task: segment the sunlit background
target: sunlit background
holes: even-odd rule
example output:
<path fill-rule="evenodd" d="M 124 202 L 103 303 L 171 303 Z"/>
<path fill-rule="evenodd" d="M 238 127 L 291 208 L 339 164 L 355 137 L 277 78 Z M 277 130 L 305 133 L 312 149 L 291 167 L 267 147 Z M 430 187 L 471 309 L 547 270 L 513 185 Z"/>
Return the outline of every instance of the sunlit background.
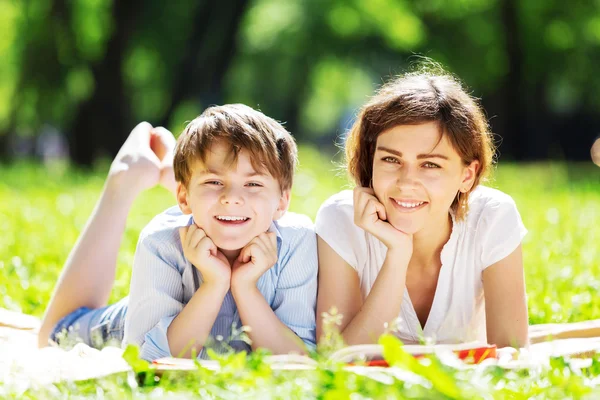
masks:
<path fill-rule="evenodd" d="M 285 123 L 299 141 L 331 148 L 336 138 L 345 131 L 358 108 L 387 77 L 407 70 L 423 56 L 436 60 L 458 76 L 485 105 L 494 132 L 502 136 L 501 159 L 528 160 L 552 159 L 588 160 L 592 141 L 600 132 L 600 73 L 600 14 L 598 1 L 576 2 L 567 6 L 560 2 L 504 0 L 318 0 L 124 1 L 97 0 L 3 0 L 0 5 L 0 152 L 2 160 L 29 155 L 50 158 L 69 154 L 72 162 L 89 166 L 97 156 L 113 156 L 134 123 L 141 120 L 168 127 L 177 135 L 187 121 L 212 104 L 243 102 Z"/>
<path fill-rule="evenodd" d="M 0 307 L 41 317 L 63 266 L 101 192 L 109 163 L 132 128 L 141 120 L 167 127 L 176 135 L 208 105 L 235 102 L 247 104 L 284 123 L 299 142 L 300 166 L 295 178 L 291 209 L 314 218 L 320 204 L 338 190 L 349 187 L 338 148 L 358 109 L 387 78 L 433 60 L 461 78 L 471 93 L 482 101 L 499 146 L 499 164 L 488 184 L 513 196 L 529 233 L 522 242 L 530 324 L 573 322 L 600 318 L 600 169 L 590 161 L 590 147 L 600 131 L 600 0 L 569 1 L 543 0 L 87 0 L 0 0 Z M 308 375 L 293 370 L 287 375 L 276 374 L 259 362 L 246 360 L 242 354 L 224 367 L 222 373 L 192 375 L 139 387 L 132 375 L 27 389 L 25 380 L 18 378 L 14 393 L 0 380 L 0 398 L 99 398 L 115 396 L 126 398 L 204 397 L 361 398 L 496 398 L 598 398 L 599 356 L 588 369 L 569 369 L 565 360 L 553 358 L 550 372 L 480 369 L 451 371 L 437 363 L 408 364 L 425 384 L 405 384 L 403 376 L 371 379 L 328 366 Z M 127 294 L 138 235 L 153 216 L 176 203 L 172 194 L 157 186 L 139 196 L 131 209 L 119 255 L 112 302 Z"/>
<path fill-rule="evenodd" d="M 509 193 L 516 201 L 529 232 L 523 244 L 531 323 L 558 322 L 600 318 L 600 231 L 600 170 L 590 162 L 590 146 L 600 131 L 600 1 L 563 3 L 548 1 L 486 0 L 409 1 L 397 0 L 225 0 L 217 1 L 1 0 L 0 5 L 0 152 L 0 287 L 0 306 L 41 316 L 63 264 L 99 195 L 109 162 L 133 126 L 140 120 L 167 127 L 178 135 L 187 122 L 209 105 L 241 101 L 283 122 L 299 141 L 301 165 L 295 180 L 292 210 L 314 217 L 321 202 L 349 184 L 339 167 L 340 153 L 336 147 L 358 109 L 389 76 L 411 70 L 428 56 L 461 78 L 473 95 L 481 98 L 500 146 L 499 168 L 488 184 Z M 158 187 L 142 195 L 132 208 L 121 251 L 113 301 L 127 294 L 135 246 L 140 230 L 153 216 L 175 202 L 171 194 Z"/>

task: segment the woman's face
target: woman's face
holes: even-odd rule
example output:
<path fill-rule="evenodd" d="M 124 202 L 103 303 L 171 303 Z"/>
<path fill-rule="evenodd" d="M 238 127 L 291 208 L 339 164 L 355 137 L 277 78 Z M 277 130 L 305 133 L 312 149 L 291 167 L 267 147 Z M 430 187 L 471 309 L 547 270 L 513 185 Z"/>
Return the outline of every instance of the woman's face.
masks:
<path fill-rule="evenodd" d="M 416 125 L 400 125 L 386 130 L 380 134 L 377 140 L 373 163 L 373 177 L 372 184 L 376 197 L 385 206 L 388 222 L 397 229 L 413 235 L 425 227 L 433 227 L 447 220 L 449 210 L 459 191 L 468 191 L 474 183 L 479 162 L 475 160 L 467 167 L 446 136 L 441 134 L 439 125 L 435 122 Z"/>

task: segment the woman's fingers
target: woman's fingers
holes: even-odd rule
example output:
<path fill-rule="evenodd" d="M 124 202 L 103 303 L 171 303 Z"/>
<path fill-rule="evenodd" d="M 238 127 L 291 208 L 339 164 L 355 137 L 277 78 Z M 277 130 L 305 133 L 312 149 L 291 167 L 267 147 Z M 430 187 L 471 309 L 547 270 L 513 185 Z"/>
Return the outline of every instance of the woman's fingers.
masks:
<path fill-rule="evenodd" d="M 356 188 L 354 192 L 354 200 L 355 223 L 360 226 L 364 226 L 366 224 L 371 224 L 377 222 L 378 219 L 383 221 L 387 220 L 387 214 L 385 208 L 374 195 L 373 189 L 368 188 Z"/>

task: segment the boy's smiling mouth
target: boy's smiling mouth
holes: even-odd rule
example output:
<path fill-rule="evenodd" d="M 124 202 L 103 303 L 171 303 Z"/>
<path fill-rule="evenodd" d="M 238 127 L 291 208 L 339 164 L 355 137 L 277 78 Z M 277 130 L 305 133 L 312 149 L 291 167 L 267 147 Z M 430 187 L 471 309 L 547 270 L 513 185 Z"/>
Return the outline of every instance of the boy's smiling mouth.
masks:
<path fill-rule="evenodd" d="M 248 217 L 240 216 L 220 215 L 213 217 L 218 221 L 223 224 L 230 225 L 237 225 L 242 224 L 250 220 L 250 218 Z"/>
<path fill-rule="evenodd" d="M 396 209 L 402 212 L 412 212 L 420 209 L 426 206 L 429 203 L 425 201 L 410 200 L 406 199 L 399 199 L 389 198 Z"/>

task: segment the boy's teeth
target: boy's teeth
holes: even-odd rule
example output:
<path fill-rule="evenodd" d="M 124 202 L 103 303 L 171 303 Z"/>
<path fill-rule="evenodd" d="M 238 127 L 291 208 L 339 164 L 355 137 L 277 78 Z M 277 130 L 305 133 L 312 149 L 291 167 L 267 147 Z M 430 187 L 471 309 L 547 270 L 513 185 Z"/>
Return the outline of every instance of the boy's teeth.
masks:
<path fill-rule="evenodd" d="M 403 207 L 408 208 L 412 208 L 417 207 L 423 204 L 425 202 L 408 203 L 410 202 L 402 202 L 396 201 L 397 203 Z"/>
<path fill-rule="evenodd" d="M 243 221 L 249 219 L 246 217 L 228 216 L 217 216 L 216 218 L 220 220 L 229 221 Z"/>

